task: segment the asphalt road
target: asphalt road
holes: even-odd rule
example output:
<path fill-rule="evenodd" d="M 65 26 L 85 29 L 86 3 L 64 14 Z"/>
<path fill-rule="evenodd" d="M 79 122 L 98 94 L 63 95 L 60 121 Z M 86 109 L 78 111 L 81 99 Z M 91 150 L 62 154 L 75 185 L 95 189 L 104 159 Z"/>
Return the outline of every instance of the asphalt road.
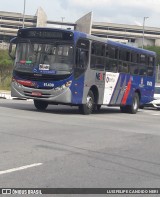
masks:
<path fill-rule="evenodd" d="M 138 111 L 136 115 L 120 113 L 119 108 L 104 108 L 98 113 L 87 116 L 79 114 L 77 107 L 59 106 L 49 106 L 45 112 L 38 112 L 34 107 L 32 101 L 26 101 L 6 100 L 0 99 L 0 187 L 11 188 L 9 187 L 28 188 L 109 188 L 156 188 L 160 186 L 160 111 L 148 109 Z"/>

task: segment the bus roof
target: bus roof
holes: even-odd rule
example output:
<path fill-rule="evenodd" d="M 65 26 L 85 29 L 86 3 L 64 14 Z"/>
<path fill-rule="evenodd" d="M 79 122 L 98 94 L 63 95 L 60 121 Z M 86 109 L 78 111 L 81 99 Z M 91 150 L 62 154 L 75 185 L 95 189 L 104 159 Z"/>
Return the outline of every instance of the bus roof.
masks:
<path fill-rule="evenodd" d="M 151 51 L 144 49 L 133 46 L 132 46 L 118 42 L 107 39 L 96 37 L 98 36 L 88 35 L 86 33 L 87 37 L 88 38 L 92 40 L 97 41 L 98 41 L 112 45 L 116 47 L 118 47 L 125 48 L 125 49 L 134 51 L 140 53 L 148 54 L 151 55 L 156 56 L 156 53 L 153 51 Z"/>

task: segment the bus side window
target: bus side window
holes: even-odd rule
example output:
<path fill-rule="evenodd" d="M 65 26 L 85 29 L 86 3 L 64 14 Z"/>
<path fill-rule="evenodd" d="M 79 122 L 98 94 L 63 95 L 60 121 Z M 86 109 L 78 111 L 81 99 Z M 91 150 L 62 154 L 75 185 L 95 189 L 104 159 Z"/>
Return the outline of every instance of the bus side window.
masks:
<path fill-rule="evenodd" d="M 105 50 L 105 57 L 107 57 L 108 59 L 109 55 L 109 49 L 108 45 L 106 45 Z"/>
<path fill-rule="evenodd" d="M 108 51 L 109 49 L 108 53 L 108 57 L 112 59 L 117 59 L 118 57 L 118 49 L 116 47 L 108 45 Z M 106 53 L 106 55 L 107 55 L 107 54 Z"/>
<path fill-rule="evenodd" d="M 140 63 L 142 64 L 146 64 L 146 56 L 142 54 L 140 54 Z"/>
<path fill-rule="evenodd" d="M 106 71 L 110 71 L 110 67 L 109 60 L 108 58 L 105 58 L 105 69 Z"/>
<path fill-rule="evenodd" d="M 118 56 L 118 48 L 114 46 L 110 45 L 108 45 L 106 46 L 105 55 L 105 70 L 109 72 L 118 72 L 117 60 Z"/>
<path fill-rule="evenodd" d="M 139 73 L 139 69 L 137 64 L 130 64 L 130 73 L 134 75 L 138 75 Z"/>
<path fill-rule="evenodd" d="M 142 54 L 140 54 L 140 60 L 139 71 L 139 75 L 144 76 L 146 76 L 147 72 L 147 68 L 146 63 L 147 63 L 147 59 L 146 55 Z"/>
<path fill-rule="evenodd" d="M 105 49 L 105 45 L 99 42 L 94 42 L 93 40 L 92 44 L 91 57 L 91 69 L 104 70 L 104 57 Z"/>
<path fill-rule="evenodd" d="M 136 63 L 140 62 L 139 61 L 139 54 L 137 54 L 133 52 L 131 52 L 131 62 Z"/>
<path fill-rule="evenodd" d="M 146 70 L 146 66 L 144 65 L 140 65 L 139 70 L 139 75 L 144 76 L 146 76 L 147 72 Z"/>
<path fill-rule="evenodd" d="M 110 59 L 109 62 L 110 72 L 118 72 L 117 61 L 118 60 L 114 60 Z"/>
<path fill-rule="evenodd" d="M 129 69 L 128 68 L 128 63 L 120 61 L 119 60 L 118 67 L 118 72 L 123 73 L 128 73 Z"/>
<path fill-rule="evenodd" d="M 88 51 L 86 51 L 82 49 L 77 49 L 76 52 L 76 64 L 78 68 L 86 69 L 88 62 Z"/>
<path fill-rule="evenodd" d="M 148 58 L 147 73 L 147 76 L 153 76 L 154 72 L 154 57 L 150 56 Z"/>
<path fill-rule="evenodd" d="M 80 39 L 77 41 L 76 56 L 76 67 L 80 69 L 86 69 L 88 65 L 89 55 L 89 41 L 85 39 Z"/>

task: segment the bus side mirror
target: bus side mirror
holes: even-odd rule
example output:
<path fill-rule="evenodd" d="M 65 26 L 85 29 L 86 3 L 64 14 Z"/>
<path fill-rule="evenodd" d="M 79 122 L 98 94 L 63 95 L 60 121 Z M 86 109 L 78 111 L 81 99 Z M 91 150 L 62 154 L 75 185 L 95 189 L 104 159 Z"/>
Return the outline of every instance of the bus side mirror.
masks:
<path fill-rule="evenodd" d="M 9 51 L 9 56 L 12 57 L 10 58 L 14 60 L 15 58 L 15 50 L 17 41 L 17 37 L 14 38 L 10 40 Z"/>

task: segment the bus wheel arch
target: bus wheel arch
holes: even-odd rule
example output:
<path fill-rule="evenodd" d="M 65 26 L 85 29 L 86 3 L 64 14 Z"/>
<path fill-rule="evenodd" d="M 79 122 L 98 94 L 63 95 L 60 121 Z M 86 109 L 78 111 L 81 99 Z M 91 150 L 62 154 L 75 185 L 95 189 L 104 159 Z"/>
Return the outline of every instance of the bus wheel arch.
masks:
<path fill-rule="evenodd" d="M 142 109 L 145 107 L 141 104 L 141 94 L 140 90 L 139 90 L 134 91 L 138 94 L 139 98 L 139 108 Z"/>
<path fill-rule="evenodd" d="M 100 103 L 99 105 L 98 103 L 99 99 L 99 92 L 97 86 L 93 85 L 95 86 L 93 86 L 89 89 L 93 92 L 94 96 L 94 103 L 95 101 L 94 106 L 94 111 L 100 111 L 101 107 Z"/>
<path fill-rule="evenodd" d="M 95 86 L 93 86 L 89 89 L 93 92 L 95 105 L 97 105 L 99 97 L 99 94 L 97 86 L 93 85 Z"/>
<path fill-rule="evenodd" d="M 139 104 L 141 100 L 141 96 L 140 89 L 139 91 L 138 89 L 134 92 L 138 94 L 139 98 Z"/>

